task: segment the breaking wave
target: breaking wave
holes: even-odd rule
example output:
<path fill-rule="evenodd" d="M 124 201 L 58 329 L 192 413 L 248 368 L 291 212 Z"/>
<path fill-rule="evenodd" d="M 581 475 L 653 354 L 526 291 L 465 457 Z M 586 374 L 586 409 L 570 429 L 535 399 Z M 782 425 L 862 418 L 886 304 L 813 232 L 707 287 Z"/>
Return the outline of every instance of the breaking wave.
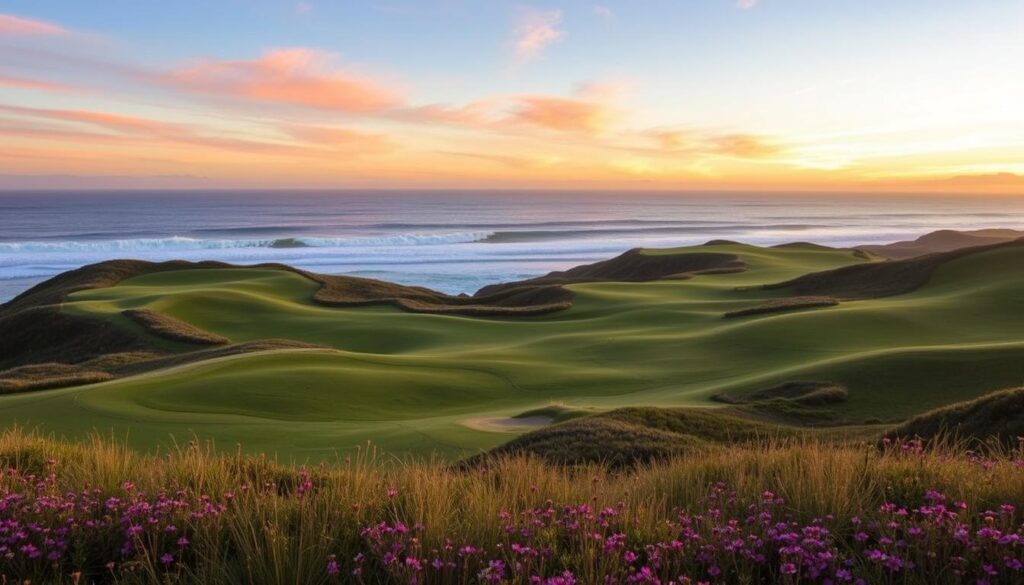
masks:
<path fill-rule="evenodd" d="M 89 252 L 126 253 L 142 251 L 187 250 L 222 250 L 244 248 L 325 248 L 442 245 L 485 241 L 493 232 L 457 232 L 442 234 L 398 234 L 382 236 L 350 237 L 309 237 L 262 239 L 205 239 L 176 236 L 165 238 L 143 238 L 94 241 L 56 241 L 0 242 L 0 254 Z"/>

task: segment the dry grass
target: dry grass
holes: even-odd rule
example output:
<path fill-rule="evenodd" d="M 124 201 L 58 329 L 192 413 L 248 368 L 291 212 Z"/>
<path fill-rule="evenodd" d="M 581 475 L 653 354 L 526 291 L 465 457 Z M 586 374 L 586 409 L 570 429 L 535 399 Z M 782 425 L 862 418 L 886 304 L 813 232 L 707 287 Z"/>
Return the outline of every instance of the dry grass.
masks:
<path fill-rule="evenodd" d="M 142 327 L 148 332 L 159 337 L 172 341 L 200 345 L 222 345 L 231 342 L 228 338 L 211 333 L 185 322 L 159 312 L 146 309 L 132 309 L 122 311 L 121 314 Z"/>
<path fill-rule="evenodd" d="M 0 372 L 0 394 L 7 394 L 94 383 L 110 380 L 114 377 L 109 372 L 74 365 L 55 363 L 46 363 L 18 367 L 6 370 Z"/>
<path fill-rule="evenodd" d="M 995 509 L 1003 502 L 1024 502 L 1024 468 L 1003 457 L 983 467 L 953 446 L 922 453 L 881 452 L 870 445 L 839 446 L 811 441 L 757 443 L 702 451 L 699 456 L 676 458 L 622 472 L 596 463 L 568 469 L 528 457 L 499 458 L 468 473 L 432 462 L 392 460 L 368 448 L 331 464 L 308 469 L 311 487 L 302 497 L 294 496 L 304 474 L 300 468 L 257 457 L 219 455 L 209 446 L 186 445 L 160 456 L 143 456 L 114 441 L 95 437 L 83 444 L 65 443 L 15 429 L 0 434 L 0 465 L 23 473 L 54 474 L 54 493 L 76 492 L 84 486 L 119 494 L 125 481 L 132 482 L 134 490 L 152 494 L 165 490 L 209 495 L 218 501 L 231 492 L 231 505 L 215 520 L 191 524 L 193 554 L 188 565 L 167 576 L 177 582 L 214 584 L 241 583 L 328 583 L 324 568 L 330 555 L 337 555 L 346 576 L 351 558 L 360 550 L 359 529 L 395 519 L 424 525 L 419 537 L 425 550 L 443 547 L 447 539 L 492 550 L 507 541 L 499 511 L 514 517 L 549 500 L 556 503 L 587 503 L 594 509 L 620 506 L 629 512 L 630 538 L 651 543 L 664 536 L 664 519 L 674 517 L 674 510 L 700 510 L 712 485 L 723 481 L 742 500 L 757 501 L 765 489 L 784 496 L 788 512 L 800 522 L 835 514 L 838 534 L 852 534 L 846 519 L 875 512 L 883 501 L 914 504 L 931 488 L 976 510 Z M 120 577 L 119 582 L 157 582 L 148 575 L 165 574 L 154 558 L 151 566 Z M 51 581 L 40 575 L 13 575 L 37 582 L 70 582 L 66 574 Z M 7 475 L 0 477 L 0 491 L 21 488 Z M 108 559 L 81 558 L 83 566 L 102 566 Z M 566 556 L 558 561 L 569 566 L 586 561 Z M 368 582 L 386 582 L 367 576 Z"/>
<path fill-rule="evenodd" d="M 821 307 L 834 306 L 839 305 L 839 300 L 833 297 L 821 296 L 798 296 L 772 300 L 750 307 L 727 312 L 723 314 L 723 318 L 735 318 L 740 317 L 798 310 Z"/>
<path fill-rule="evenodd" d="M 1006 446 L 1015 445 L 1024 439 L 1024 387 L 991 393 L 973 400 L 961 402 L 927 412 L 915 417 L 888 433 L 887 437 L 893 440 L 917 437 L 930 441 L 942 436 L 954 436 L 975 445 L 984 445 L 993 442 Z"/>
<path fill-rule="evenodd" d="M 577 417 L 524 434 L 482 456 L 470 459 L 467 463 L 476 464 L 493 456 L 528 455 L 558 464 L 602 463 L 614 467 L 622 467 L 669 459 L 687 453 L 702 453 L 716 446 L 798 437 L 802 432 L 797 429 L 764 423 L 732 415 L 719 410 L 683 408 L 627 407 L 593 415 Z"/>
<path fill-rule="evenodd" d="M 326 306 L 350 306 L 389 305 L 409 312 L 439 314 L 453 314 L 467 316 L 524 316 L 544 314 L 569 308 L 574 294 L 560 286 L 529 286 L 515 287 L 489 294 L 473 296 L 453 296 L 418 287 L 411 287 L 370 279 L 302 273 L 322 285 L 313 296 L 313 301 Z"/>
<path fill-rule="evenodd" d="M 482 297 L 516 288 L 605 281 L 624 282 L 637 282 L 652 281 L 667 278 L 680 278 L 696 274 L 741 272 L 746 269 L 745 263 L 735 254 L 712 252 L 696 252 L 677 254 L 645 254 L 642 249 L 636 247 L 612 259 L 575 267 L 565 271 L 552 272 L 544 276 L 516 282 L 489 285 L 479 290 L 475 296 Z"/>
<path fill-rule="evenodd" d="M 1024 239 L 998 244 L 965 248 L 908 259 L 857 264 L 826 271 L 807 274 L 788 281 L 764 285 L 764 290 L 787 289 L 800 296 L 828 296 L 840 299 L 862 299 L 886 297 L 912 292 L 926 283 L 937 268 L 949 262 L 974 254 L 1010 247 L 1024 247 Z"/>

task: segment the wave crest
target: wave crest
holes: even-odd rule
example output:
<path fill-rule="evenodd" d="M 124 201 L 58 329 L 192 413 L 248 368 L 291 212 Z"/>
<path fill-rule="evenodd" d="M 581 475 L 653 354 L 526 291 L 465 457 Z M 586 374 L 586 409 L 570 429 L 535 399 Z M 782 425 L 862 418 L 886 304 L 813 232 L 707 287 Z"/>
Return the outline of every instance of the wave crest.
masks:
<path fill-rule="evenodd" d="M 399 234 L 383 236 L 349 237 L 306 237 L 263 239 L 204 239 L 176 236 L 165 238 L 142 238 L 96 241 L 37 241 L 0 243 L 0 254 L 80 252 L 126 252 L 172 250 L 211 250 L 245 248 L 284 248 L 311 247 L 315 248 L 444 245 L 482 241 L 491 236 L 492 232 L 459 232 L 440 234 Z"/>

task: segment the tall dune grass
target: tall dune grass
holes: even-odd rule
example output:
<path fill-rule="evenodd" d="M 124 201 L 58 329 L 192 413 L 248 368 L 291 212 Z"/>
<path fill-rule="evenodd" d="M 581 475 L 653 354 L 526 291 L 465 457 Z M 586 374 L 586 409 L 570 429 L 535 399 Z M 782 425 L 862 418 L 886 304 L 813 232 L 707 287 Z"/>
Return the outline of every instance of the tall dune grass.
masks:
<path fill-rule="evenodd" d="M 806 440 L 710 449 L 698 455 L 621 471 L 598 465 L 566 468 L 523 457 L 503 458 L 473 469 L 457 469 L 438 461 L 401 461 L 380 454 L 368 446 L 336 461 L 309 467 L 238 454 L 224 455 L 205 444 L 191 442 L 160 456 L 137 454 L 118 441 L 95 436 L 85 443 L 64 442 L 14 428 L 0 434 L 0 579 L 4 583 L 478 583 L 762 583 L 891 582 L 896 583 L 1021 582 L 1024 557 L 1024 531 L 1018 506 L 1024 503 L 1024 462 L 1019 448 L 981 457 L 954 443 L 896 446 L 880 451 L 873 446 L 839 446 Z"/>

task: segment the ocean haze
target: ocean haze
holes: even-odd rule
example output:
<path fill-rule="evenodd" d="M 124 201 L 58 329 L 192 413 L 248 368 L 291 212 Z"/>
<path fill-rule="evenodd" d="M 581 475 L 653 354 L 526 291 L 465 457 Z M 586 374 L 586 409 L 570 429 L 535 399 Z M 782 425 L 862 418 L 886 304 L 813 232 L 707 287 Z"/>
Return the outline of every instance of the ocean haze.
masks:
<path fill-rule="evenodd" d="M 108 192 L 0 192 L 0 301 L 9 299 L 32 285 L 68 269 L 112 258 L 218 260 L 241 264 L 280 262 L 323 273 L 350 274 L 430 287 L 448 293 L 471 293 L 489 283 L 526 278 L 615 255 L 635 246 L 666 247 L 697 244 L 716 238 L 759 244 L 805 241 L 842 246 L 910 239 L 936 229 L 1024 228 L 1024 201 L 1005 197 L 809 195 L 789 196 L 734 193 L 685 194 L 546 192 L 395 191 L 162 191 Z"/>

